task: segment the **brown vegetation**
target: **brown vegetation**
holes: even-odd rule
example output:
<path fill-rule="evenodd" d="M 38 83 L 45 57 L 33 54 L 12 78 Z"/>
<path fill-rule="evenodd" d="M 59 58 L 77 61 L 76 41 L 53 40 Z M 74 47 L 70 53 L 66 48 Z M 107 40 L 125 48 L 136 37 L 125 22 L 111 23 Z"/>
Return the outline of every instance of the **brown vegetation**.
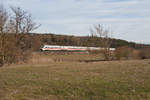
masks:
<path fill-rule="evenodd" d="M 1 4 L 0 6 L 0 65 L 7 64 L 5 63 L 9 64 L 20 61 L 26 61 L 26 60 L 30 54 L 30 52 L 36 52 L 40 50 L 40 48 L 43 44 L 58 45 L 64 45 L 69 46 L 67 45 L 74 46 L 87 46 L 102 47 L 104 48 L 100 51 L 90 51 L 91 54 L 103 54 L 105 60 L 112 60 L 117 58 L 118 60 L 122 58 L 127 58 L 125 59 L 132 58 L 138 58 L 138 57 L 143 59 L 148 58 L 150 58 L 149 51 L 150 53 L 149 46 L 147 48 L 143 48 L 144 45 L 140 44 L 136 44 L 132 42 L 128 42 L 123 40 L 111 39 L 111 34 L 108 30 L 104 30 L 102 26 L 101 25 L 97 25 L 92 29 L 91 30 L 91 36 L 89 37 L 84 37 L 66 36 L 62 35 L 46 34 L 36 34 L 28 33 L 39 27 L 33 20 L 30 14 L 22 9 L 18 7 L 11 7 L 12 12 L 12 16 Z M 110 47 L 117 48 L 116 52 L 112 54 L 109 49 Z M 130 49 L 133 48 L 135 49 Z M 134 50 L 137 49 L 139 50 Z"/>
<path fill-rule="evenodd" d="M 0 66 L 1 66 L 6 63 L 10 63 L 17 62 L 21 60 L 23 60 L 24 61 L 27 56 L 27 54 L 25 50 L 24 52 L 24 47 L 30 46 L 29 41 L 22 41 L 25 39 L 24 35 L 19 36 L 18 34 L 21 33 L 26 34 L 24 33 L 28 33 L 33 30 L 37 28 L 35 21 L 34 23 L 31 16 L 32 15 L 18 7 L 11 7 L 12 13 L 15 14 L 11 16 L 9 12 L 1 5 L 0 6 Z M 33 38 L 31 43 L 35 43 Z M 37 49 L 36 45 L 34 48 L 35 49 Z M 25 42 L 29 42 L 28 43 L 24 44 Z"/>
<path fill-rule="evenodd" d="M 0 99 L 3 100 L 60 100 L 149 100 L 150 96 L 150 60 L 132 60 L 128 61 L 118 61 L 89 63 L 71 62 L 52 62 L 50 61 L 46 63 L 28 64 L 16 65 L 12 65 L 9 67 L 0 68 Z M 71 55 L 70 58 L 75 58 L 81 56 L 76 56 Z M 69 55 L 64 55 L 60 57 L 68 56 Z M 51 55 L 54 57 L 56 56 Z M 60 55 L 55 55 L 58 56 Z"/>
<path fill-rule="evenodd" d="M 118 60 L 122 59 L 120 58 L 129 59 L 129 57 L 131 57 L 133 53 L 133 49 L 131 48 L 129 48 L 125 46 L 117 48 L 116 47 L 115 56 Z"/>
<path fill-rule="evenodd" d="M 145 47 L 139 50 L 139 57 L 142 59 L 149 59 L 150 57 L 150 48 L 149 47 Z"/>
<path fill-rule="evenodd" d="M 99 24 L 97 25 L 96 26 L 95 24 L 94 29 L 89 30 L 91 31 L 91 37 L 94 39 L 98 39 L 95 37 L 99 37 L 100 39 L 99 38 L 100 42 L 99 43 L 101 48 L 104 48 L 100 50 L 102 51 L 101 52 L 104 56 L 105 60 L 110 60 L 111 58 L 111 54 L 110 49 L 112 41 L 111 38 L 111 34 L 108 30 L 104 30 L 102 26 Z"/>

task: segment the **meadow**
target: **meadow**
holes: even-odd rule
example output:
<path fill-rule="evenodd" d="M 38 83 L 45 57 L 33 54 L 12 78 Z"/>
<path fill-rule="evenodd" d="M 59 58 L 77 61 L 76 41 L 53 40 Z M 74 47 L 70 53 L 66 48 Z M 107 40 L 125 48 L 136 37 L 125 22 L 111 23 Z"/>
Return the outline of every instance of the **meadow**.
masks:
<path fill-rule="evenodd" d="M 111 61 L 89 62 L 90 63 L 83 62 L 79 62 L 78 59 L 83 60 L 98 59 L 99 55 L 84 55 L 86 54 L 78 55 L 77 54 L 71 55 L 58 55 L 54 54 L 46 56 L 38 55 L 34 54 L 29 62 L 25 64 L 17 64 L 19 65 L 14 64 L 0 68 L 0 100 L 150 100 L 150 60 L 133 60 L 115 61 Z M 70 60 L 61 60 L 63 59 L 72 59 Z"/>

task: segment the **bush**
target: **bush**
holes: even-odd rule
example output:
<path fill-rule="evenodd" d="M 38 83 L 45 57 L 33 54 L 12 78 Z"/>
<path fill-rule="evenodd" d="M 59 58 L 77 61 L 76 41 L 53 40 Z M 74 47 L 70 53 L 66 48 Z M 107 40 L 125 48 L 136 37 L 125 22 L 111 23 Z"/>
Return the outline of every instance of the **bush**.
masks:
<path fill-rule="evenodd" d="M 129 48 L 126 46 L 122 46 L 124 47 L 120 47 L 116 48 L 115 53 L 115 58 L 118 60 L 122 59 L 120 58 L 125 59 L 134 58 L 134 56 L 135 56 L 133 52 L 135 50 L 133 48 Z"/>
<path fill-rule="evenodd" d="M 5 43 L 5 47 L 3 47 L 4 51 L 3 53 L 2 52 L 1 50 L 0 53 L 1 54 L 4 54 L 2 55 L 0 55 L 0 66 L 3 66 L 4 64 L 8 64 L 20 62 L 26 62 L 26 61 L 28 57 L 29 53 L 28 53 L 21 48 L 17 43 L 17 39 L 13 36 L 15 35 L 8 35 L 7 37 L 7 41 Z M 0 47 L 1 49 L 3 48 L 1 47 Z"/>
<path fill-rule="evenodd" d="M 139 57 L 142 59 L 149 59 L 150 57 L 150 47 L 147 47 L 140 49 L 139 53 Z"/>

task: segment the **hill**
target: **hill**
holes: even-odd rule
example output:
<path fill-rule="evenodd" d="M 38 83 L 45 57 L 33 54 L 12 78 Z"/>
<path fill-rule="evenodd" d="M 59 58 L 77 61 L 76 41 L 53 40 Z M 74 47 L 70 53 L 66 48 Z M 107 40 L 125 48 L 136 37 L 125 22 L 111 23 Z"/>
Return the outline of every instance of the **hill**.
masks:
<path fill-rule="evenodd" d="M 95 37 L 95 38 L 84 36 L 86 37 L 70 36 L 64 35 L 48 34 L 43 34 L 30 33 L 26 34 L 19 34 L 18 37 L 19 43 L 17 44 L 20 44 L 21 42 L 22 48 L 23 49 L 31 49 L 37 51 L 38 51 L 40 47 L 44 44 L 54 45 L 58 45 L 75 46 L 92 46 L 96 47 L 101 46 L 100 39 L 102 38 Z M 146 46 L 150 46 L 148 45 L 142 44 L 138 44 L 134 42 L 129 42 L 125 40 L 117 39 L 111 39 L 112 41 L 111 47 L 114 48 L 116 48 L 122 46 L 127 46 L 133 48 L 139 49 Z"/>

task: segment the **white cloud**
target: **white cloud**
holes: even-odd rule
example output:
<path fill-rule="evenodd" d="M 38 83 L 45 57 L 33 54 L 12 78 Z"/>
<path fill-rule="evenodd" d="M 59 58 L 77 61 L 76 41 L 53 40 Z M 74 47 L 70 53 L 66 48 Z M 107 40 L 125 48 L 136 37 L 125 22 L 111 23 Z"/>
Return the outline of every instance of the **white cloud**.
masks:
<path fill-rule="evenodd" d="M 118 38 L 126 39 L 131 41 L 144 42 L 150 42 L 149 38 L 150 38 L 149 30 L 150 22 L 150 8 L 149 3 L 150 5 L 150 0 L 6 0 L 2 0 L 4 5 L 8 6 L 11 5 L 20 6 L 27 10 L 31 12 L 35 18 L 36 21 L 42 24 L 42 25 L 43 26 L 36 31 L 43 32 L 51 32 L 68 34 L 79 35 L 87 35 L 89 32 L 89 27 L 94 24 L 102 24 L 107 27 L 111 28 L 116 34 L 114 36 Z"/>

